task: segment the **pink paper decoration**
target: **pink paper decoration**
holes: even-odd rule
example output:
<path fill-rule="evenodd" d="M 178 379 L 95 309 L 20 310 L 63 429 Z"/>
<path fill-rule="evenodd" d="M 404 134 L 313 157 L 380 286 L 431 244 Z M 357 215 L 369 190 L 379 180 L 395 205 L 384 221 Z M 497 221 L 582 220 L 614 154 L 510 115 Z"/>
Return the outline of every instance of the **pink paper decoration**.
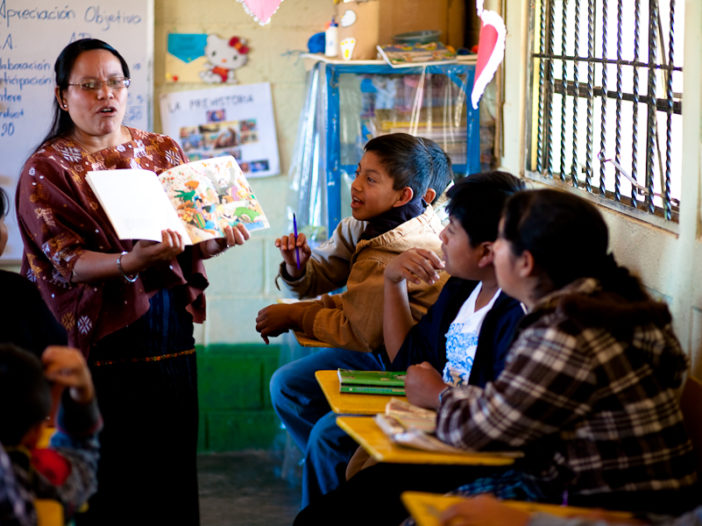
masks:
<path fill-rule="evenodd" d="M 239 0 L 248 14 L 252 16 L 260 25 L 264 25 L 268 23 L 273 15 L 277 10 L 282 2 L 282 0 Z"/>
<path fill-rule="evenodd" d="M 477 12 L 482 22 L 479 38 L 477 59 L 474 82 L 471 97 L 471 101 L 474 109 L 478 109 L 478 103 L 483 94 L 485 89 L 495 74 L 504 56 L 506 32 L 503 19 L 495 11 L 483 10 L 483 0 L 477 0 L 476 5 Z"/>

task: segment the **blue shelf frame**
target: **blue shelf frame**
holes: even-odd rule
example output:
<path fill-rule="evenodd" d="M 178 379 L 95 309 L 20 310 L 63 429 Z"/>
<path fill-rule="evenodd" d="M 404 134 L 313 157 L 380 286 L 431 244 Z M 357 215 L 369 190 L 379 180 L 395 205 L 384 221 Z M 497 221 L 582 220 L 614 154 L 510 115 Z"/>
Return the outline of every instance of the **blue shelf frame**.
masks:
<path fill-rule="evenodd" d="M 341 171 L 340 112 L 339 75 L 344 74 L 421 74 L 423 71 L 430 74 L 442 74 L 447 76 L 467 95 L 466 100 L 467 121 L 466 130 L 466 163 L 453 165 L 454 172 L 466 174 L 480 172 L 480 162 L 479 111 L 474 109 L 469 102 L 475 71 L 475 64 L 441 64 L 402 68 L 396 68 L 383 64 L 346 64 L 324 63 L 327 88 L 327 129 L 326 136 L 327 158 L 327 203 L 329 232 L 333 231 L 341 219 Z M 465 75 L 465 79 L 460 76 Z"/>

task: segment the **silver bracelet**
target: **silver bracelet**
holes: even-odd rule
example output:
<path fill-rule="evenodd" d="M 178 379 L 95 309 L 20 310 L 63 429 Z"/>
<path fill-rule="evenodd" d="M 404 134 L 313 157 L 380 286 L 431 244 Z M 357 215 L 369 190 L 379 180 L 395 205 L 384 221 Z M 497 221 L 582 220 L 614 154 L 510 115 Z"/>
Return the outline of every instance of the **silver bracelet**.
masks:
<path fill-rule="evenodd" d="M 126 282 L 131 283 L 135 283 L 138 278 L 138 273 L 130 276 L 124 270 L 121 263 L 122 257 L 129 253 L 126 251 L 122 251 L 120 255 L 117 258 L 116 263 L 119 270 L 122 276 Z"/>

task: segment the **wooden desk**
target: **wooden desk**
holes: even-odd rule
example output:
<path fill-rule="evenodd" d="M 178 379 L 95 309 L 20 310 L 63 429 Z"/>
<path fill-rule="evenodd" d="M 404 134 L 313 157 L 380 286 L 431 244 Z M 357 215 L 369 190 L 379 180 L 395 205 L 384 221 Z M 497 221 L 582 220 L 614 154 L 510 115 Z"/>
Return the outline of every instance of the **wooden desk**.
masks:
<path fill-rule="evenodd" d="M 512 464 L 520 454 L 505 454 L 486 452 L 472 452 L 450 453 L 424 451 L 402 447 L 395 444 L 389 438 L 377 425 L 372 417 L 352 416 L 341 416 L 336 418 L 336 423 L 364 448 L 372 458 L 380 462 L 399 463 L 471 465 L 483 465 L 502 466 Z"/>
<path fill-rule="evenodd" d="M 388 395 L 376 395 L 340 393 L 340 389 L 337 370 L 320 370 L 315 372 L 315 377 L 320 385 L 329 404 L 334 412 L 338 414 L 371 415 L 385 412 L 385 406 L 392 396 Z M 395 396 L 397 398 L 407 401 L 407 397 Z"/>
<path fill-rule="evenodd" d="M 466 497 L 435 494 L 429 493 L 407 491 L 401 495 L 403 503 L 419 526 L 440 526 L 439 516 L 445 509 L 466 499 Z M 541 512 L 548 513 L 561 517 L 579 517 L 591 515 L 596 512 L 597 518 L 612 521 L 619 521 L 631 519 L 632 514 L 627 512 L 606 511 L 577 507 L 504 500 L 504 504 L 527 513 Z"/>
<path fill-rule="evenodd" d="M 326 343 L 319 340 L 309 338 L 302 333 L 301 332 L 293 331 L 295 337 L 297 341 L 301 346 L 305 347 L 328 348 L 333 347 Z"/>

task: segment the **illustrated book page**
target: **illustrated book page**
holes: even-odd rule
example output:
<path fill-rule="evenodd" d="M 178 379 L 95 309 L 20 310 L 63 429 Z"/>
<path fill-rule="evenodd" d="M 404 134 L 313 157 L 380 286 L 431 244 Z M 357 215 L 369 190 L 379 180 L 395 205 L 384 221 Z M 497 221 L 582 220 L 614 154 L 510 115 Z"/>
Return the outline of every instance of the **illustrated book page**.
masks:
<path fill-rule="evenodd" d="M 144 239 L 161 241 L 161 230 L 169 228 L 180 233 L 187 244 L 195 244 L 210 239 L 224 237 L 224 227 L 243 223 L 249 231 L 268 228 L 269 223 L 248 182 L 233 157 L 224 156 L 179 165 L 163 172 L 158 176 L 148 170 L 130 169 L 95 171 L 88 172 L 86 179 L 105 211 L 120 239 Z"/>

